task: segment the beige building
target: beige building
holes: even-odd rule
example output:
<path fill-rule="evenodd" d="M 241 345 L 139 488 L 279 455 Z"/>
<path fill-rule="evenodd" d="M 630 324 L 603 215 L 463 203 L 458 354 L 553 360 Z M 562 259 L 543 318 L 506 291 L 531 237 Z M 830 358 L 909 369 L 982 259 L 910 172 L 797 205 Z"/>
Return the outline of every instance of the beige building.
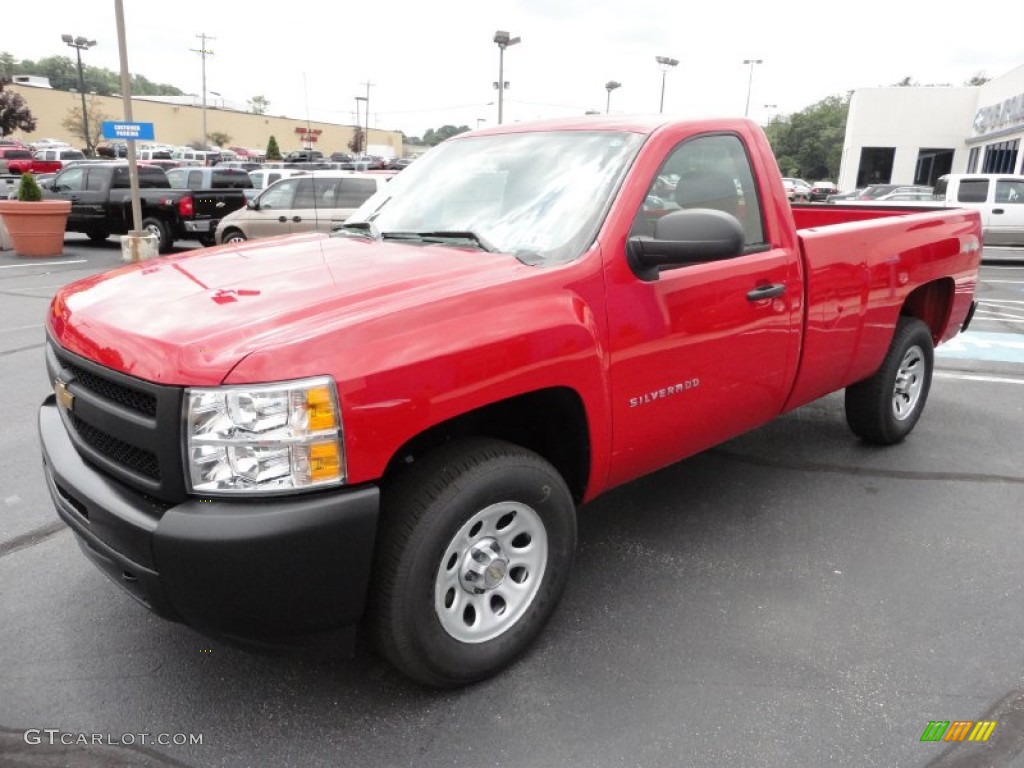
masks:
<path fill-rule="evenodd" d="M 350 152 L 349 143 L 353 138 L 355 126 L 303 120 L 213 107 L 208 103 L 206 111 L 207 134 L 223 133 L 231 137 L 225 146 L 238 146 L 265 150 L 270 137 L 274 136 L 282 153 L 303 148 L 302 131 L 319 131 L 318 140 L 311 146 L 328 156 L 333 152 Z M 79 93 L 21 84 L 8 84 L 5 89 L 22 95 L 38 126 L 33 133 L 14 132 L 13 137 L 26 143 L 43 138 L 63 140 L 76 147 L 83 147 L 82 137 L 69 134 L 62 124 L 70 113 L 81 114 L 81 98 Z M 132 101 L 133 121 L 153 123 L 156 143 L 184 146 L 201 140 L 203 120 L 202 107 L 153 101 L 151 97 L 139 97 Z M 371 151 L 388 146 L 391 151 L 380 153 L 400 157 L 403 153 L 401 132 L 370 128 L 367 143 Z M 88 96 L 90 114 L 99 113 L 107 120 L 124 120 L 123 102 L 120 97 Z M 90 124 L 90 133 L 97 134 Z"/>

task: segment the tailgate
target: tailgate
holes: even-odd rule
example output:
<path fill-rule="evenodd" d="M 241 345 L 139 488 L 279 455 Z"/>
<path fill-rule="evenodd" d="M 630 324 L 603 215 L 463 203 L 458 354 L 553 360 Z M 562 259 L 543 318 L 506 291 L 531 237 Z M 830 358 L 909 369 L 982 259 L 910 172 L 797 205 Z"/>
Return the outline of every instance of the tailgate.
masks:
<path fill-rule="evenodd" d="M 244 207 L 246 200 L 243 190 L 200 190 L 192 193 L 193 201 L 193 219 L 197 221 L 210 220 L 218 220 L 238 209 Z"/>

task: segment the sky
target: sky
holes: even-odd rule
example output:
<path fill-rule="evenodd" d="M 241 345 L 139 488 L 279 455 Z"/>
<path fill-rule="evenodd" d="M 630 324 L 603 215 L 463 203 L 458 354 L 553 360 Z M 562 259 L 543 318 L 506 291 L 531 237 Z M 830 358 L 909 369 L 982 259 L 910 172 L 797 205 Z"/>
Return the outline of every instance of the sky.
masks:
<path fill-rule="evenodd" d="M 417 136 L 446 124 L 486 127 L 497 124 L 499 49 L 492 39 L 498 29 L 522 39 L 504 52 L 504 122 L 579 115 L 589 110 L 622 113 L 657 113 L 664 81 L 664 113 L 682 117 L 747 115 L 763 123 L 857 88 L 893 85 L 907 77 L 922 84 L 960 85 L 977 73 L 997 78 L 1024 63 L 1021 45 L 1003 44 L 983 31 L 996 19 L 1019 31 L 1024 15 L 1018 0 L 977 0 L 952 12 L 919 0 L 861 0 L 855 3 L 787 3 L 746 0 L 702 3 L 589 0 L 456 0 L 413 2 L 268 4 L 225 2 L 123 0 L 129 69 L 134 73 L 200 95 L 202 88 L 201 37 L 207 34 L 206 80 L 207 102 L 245 109 L 247 100 L 259 94 L 269 101 L 268 114 L 353 125 L 358 96 L 369 96 L 371 126 Z M 19 60 L 75 54 L 60 41 L 61 33 L 97 40 L 97 46 L 83 53 L 83 63 L 119 71 L 115 0 L 48 0 L 43 17 L 31 2 L 5 3 L 1 48 Z M 680 63 L 663 75 L 654 57 L 676 58 Z M 610 95 L 604 84 L 621 83 Z"/>

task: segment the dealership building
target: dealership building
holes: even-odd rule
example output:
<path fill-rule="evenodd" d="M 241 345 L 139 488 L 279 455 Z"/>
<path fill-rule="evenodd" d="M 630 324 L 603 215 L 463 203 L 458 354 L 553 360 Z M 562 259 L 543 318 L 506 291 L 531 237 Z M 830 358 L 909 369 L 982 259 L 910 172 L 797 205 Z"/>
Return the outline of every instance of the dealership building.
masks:
<path fill-rule="evenodd" d="M 980 86 L 888 87 L 857 89 L 851 97 L 838 184 L 844 190 L 879 183 L 934 185 L 939 176 L 948 173 L 1003 173 L 1024 174 L 1024 77 L 1024 65 Z"/>

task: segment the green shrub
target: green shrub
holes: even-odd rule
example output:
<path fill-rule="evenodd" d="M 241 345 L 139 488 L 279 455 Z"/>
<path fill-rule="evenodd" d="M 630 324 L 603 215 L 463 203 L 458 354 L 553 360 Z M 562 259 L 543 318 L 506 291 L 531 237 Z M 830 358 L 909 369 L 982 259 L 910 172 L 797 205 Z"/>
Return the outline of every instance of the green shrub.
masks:
<path fill-rule="evenodd" d="M 31 202 L 40 201 L 43 199 L 42 191 L 33 174 L 29 172 L 24 172 L 21 177 L 17 196 L 18 200 Z"/>

